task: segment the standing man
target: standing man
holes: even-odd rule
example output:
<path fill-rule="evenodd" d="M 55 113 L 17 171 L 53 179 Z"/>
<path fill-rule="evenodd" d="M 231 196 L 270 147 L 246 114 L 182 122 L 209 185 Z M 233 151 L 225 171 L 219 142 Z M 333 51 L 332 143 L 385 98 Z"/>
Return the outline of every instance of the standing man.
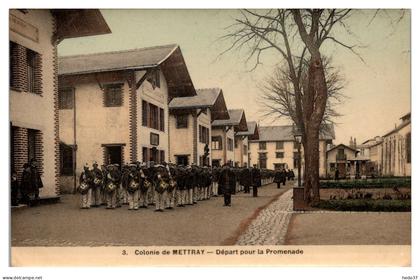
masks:
<path fill-rule="evenodd" d="M 106 167 L 105 165 L 101 165 L 101 167 L 102 179 L 100 193 L 101 191 L 101 205 L 106 205 L 106 189 L 105 191 L 106 184 L 106 180 L 108 172 Z"/>
<path fill-rule="evenodd" d="M 253 191 L 253 197 L 257 197 L 258 195 L 258 189 L 261 185 L 261 173 L 260 171 L 255 164 L 254 165 L 251 172 L 252 183 Z"/>
<path fill-rule="evenodd" d="M 29 206 L 33 200 L 33 205 L 38 204 L 39 198 L 39 189 L 43 187 L 43 184 L 38 170 L 37 163 L 36 159 L 31 159 L 30 164 L 24 164 L 24 170 L 22 174 L 22 180 L 21 184 L 24 200 Z"/>
<path fill-rule="evenodd" d="M 186 170 L 184 166 L 178 166 L 177 179 L 176 177 L 177 186 L 176 190 L 177 196 L 177 207 L 185 207 L 185 204 L 187 204 L 187 175 Z"/>
<path fill-rule="evenodd" d="M 212 167 L 212 196 L 218 196 L 218 186 L 219 172 L 219 168 L 217 167 Z"/>
<path fill-rule="evenodd" d="M 177 184 L 178 171 L 175 167 L 167 165 L 166 163 L 166 168 L 168 172 L 169 178 L 168 186 L 167 190 L 165 204 L 166 202 L 166 209 L 172 209 L 175 205 L 176 192 Z"/>
<path fill-rule="evenodd" d="M 249 168 L 243 168 L 240 173 L 239 175 L 240 177 L 240 183 L 243 187 L 244 185 L 244 193 L 250 193 L 250 187 L 252 183 L 251 180 L 251 173 Z"/>
<path fill-rule="evenodd" d="M 89 209 L 90 207 L 90 199 L 92 191 L 93 177 L 91 171 L 90 171 L 87 163 L 86 163 L 82 172 L 79 179 L 79 184 L 78 191 L 79 191 L 81 195 L 80 204 L 80 208 L 83 209 Z"/>
<path fill-rule="evenodd" d="M 106 180 L 106 197 L 107 205 L 106 209 L 115 209 L 117 205 L 117 189 L 119 184 L 120 178 L 120 174 L 118 168 L 114 165 L 110 164 L 112 165 L 108 165 L 108 170 Z"/>
<path fill-rule="evenodd" d="M 127 189 L 128 210 L 138 210 L 139 208 L 139 197 L 140 181 L 140 177 L 139 173 L 135 164 L 131 164 L 128 171 L 126 175 L 127 184 L 126 191 Z"/>
<path fill-rule="evenodd" d="M 191 166 L 187 166 L 186 173 L 186 190 L 187 188 L 186 203 L 188 205 L 193 205 L 193 194 L 194 176 L 193 171 Z"/>
<path fill-rule="evenodd" d="M 169 182 L 169 175 L 167 172 L 166 168 L 162 165 L 158 165 L 156 166 L 155 167 L 156 171 L 155 180 L 155 211 L 159 212 L 163 212 L 165 200 L 165 193 L 167 189 Z"/>
<path fill-rule="evenodd" d="M 96 161 L 94 161 L 93 164 L 92 174 L 93 178 L 91 200 L 91 206 L 94 207 L 99 207 L 101 204 L 101 194 L 103 186 L 102 184 L 103 182 L 103 176 L 102 172 L 98 167 L 98 165 Z"/>
<path fill-rule="evenodd" d="M 140 203 L 140 208 L 147 208 L 148 206 L 148 192 L 149 190 L 152 186 L 152 184 L 149 178 L 148 179 L 148 174 L 147 169 L 145 164 L 143 163 L 139 168 L 139 172 L 141 180 L 140 183 L 140 195 L 139 199 Z"/>
<path fill-rule="evenodd" d="M 18 197 L 19 183 L 17 178 L 17 174 L 15 170 L 13 169 L 12 168 L 11 177 L 11 206 L 18 206 Z"/>
<path fill-rule="evenodd" d="M 280 184 L 281 184 L 283 180 L 284 174 L 283 170 L 281 171 L 277 169 L 275 172 L 274 179 L 274 181 L 277 185 L 278 190 L 280 188 Z"/>
<path fill-rule="evenodd" d="M 224 164 L 220 174 L 218 183 L 224 196 L 224 206 L 231 206 L 231 195 L 236 186 L 236 182 L 235 177 L 233 172 L 230 168 L 229 164 L 225 163 L 227 164 Z"/>

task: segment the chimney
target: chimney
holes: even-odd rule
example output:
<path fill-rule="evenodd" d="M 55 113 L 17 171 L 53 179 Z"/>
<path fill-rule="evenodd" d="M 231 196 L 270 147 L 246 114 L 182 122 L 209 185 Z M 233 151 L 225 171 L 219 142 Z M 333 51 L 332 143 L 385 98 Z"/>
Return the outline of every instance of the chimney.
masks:
<path fill-rule="evenodd" d="M 348 146 L 352 147 L 353 145 L 353 138 L 351 136 L 350 141 L 350 145 Z"/>
<path fill-rule="evenodd" d="M 354 138 L 354 148 L 358 147 L 357 146 L 356 138 Z"/>

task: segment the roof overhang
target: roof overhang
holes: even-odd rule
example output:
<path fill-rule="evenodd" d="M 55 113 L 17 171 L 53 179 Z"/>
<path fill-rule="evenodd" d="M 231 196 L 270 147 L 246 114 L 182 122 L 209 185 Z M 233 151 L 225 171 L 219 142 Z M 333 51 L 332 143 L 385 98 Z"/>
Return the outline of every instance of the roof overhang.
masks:
<path fill-rule="evenodd" d="M 102 14 L 98 9 L 54 9 L 50 11 L 55 17 L 57 22 L 56 23 L 57 29 L 56 34 L 56 38 L 60 41 L 64 39 L 88 36 L 108 34 L 112 32 L 111 31 Z"/>
<path fill-rule="evenodd" d="M 241 116 L 239 123 L 236 125 L 235 126 L 235 131 L 238 132 L 244 132 L 248 131 L 248 128 L 246 120 L 245 113 L 243 110 Z"/>
<path fill-rule="evenodd" d="M 212 121 L 215 120 L 225 120 L 230 118 L 222 90 L 220 90 L 220 92 L 214 104 L 210 109 L 211 111 Z"/>
<path fill-rule="evenodd" d="M 190 77 L 186 64 L 179 46 L 177 46 L 166 58 L 159 63 L 165 77 L 167 83 L 170 99 L 177 97 L 193 96 L 196 95 L 196 91 L 194 87 L 193 83 Z"/>

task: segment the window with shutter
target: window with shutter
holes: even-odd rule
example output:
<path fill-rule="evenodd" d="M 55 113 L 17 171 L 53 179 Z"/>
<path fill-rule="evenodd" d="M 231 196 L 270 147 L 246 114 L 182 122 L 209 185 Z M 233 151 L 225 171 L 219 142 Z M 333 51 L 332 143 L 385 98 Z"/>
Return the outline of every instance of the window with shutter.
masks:
<path fill-rule="evenodd" d="M 159 114 L 158 107 L 152 104 L 149 104 L 150 116 L 150 127 L 154 129 L 159 129 Z"/>
<path fill-rule="evenodd" d="M 143 100 L 142 103 L 142 125 L 146 127 L 148 126 L 148 104 L 147 102 Z"/>
<path fill-rule="evenodd" d="M 176 127 L 179 128 L 187 128 L 188 126 L 188 115 L 186 114 L 182 114 L 184 115 L 177 115 L 176 118 Z"/>
<path fill-rule="evenodd" d="M 27 49 L 27 53 L 26 51 L 27 57 L 27 91 L 33 93 L 35 93 L 36 71 L 36 55 L 37 55 L 34 51 Z"/>
<path fill-rule="evenodd" d="M 106 85 L 104 90 L 105 104 L 106 107 L 117 107 L 122 106 L 122 84 L 114 84 L 110 85 Z"/>
<path fill-rule="evenodd" d="M 63 89 L 60 89 L 59 92 L 59 109 L 73 109 L 74 107 L 74 92 L 72 88 L 67 88 Z"/>
<path fill-rule="evenodd" d="M 215 150 L 221 150 L 222 148 L 222 137 L 220 136 L 216 136 L 212 137 L 212 149 Z"/>
<path fill-rule="evenodd" d="M 160 125 L 160 129 L 161 131 L 165 131 L 165 120 L 164 109 L 160 108 L 159 109 L 159 115 Z"/>

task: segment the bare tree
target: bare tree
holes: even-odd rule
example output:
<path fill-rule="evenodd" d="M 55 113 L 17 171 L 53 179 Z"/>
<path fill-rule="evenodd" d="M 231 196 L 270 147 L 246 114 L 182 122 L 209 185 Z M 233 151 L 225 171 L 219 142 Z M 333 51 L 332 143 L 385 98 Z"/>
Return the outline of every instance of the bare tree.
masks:
<path fill-rule="evenodd" d="M 259 66 L 261 54 L 269 50 L 277 51 L 280 56 L 280 61 L 284 61 L 287 67 L 278 73 L 287 79 L 280 79 L 281 86 L 273 85 L 288 92 L 285 100 L 277 100 L 291 111 L 290 117 L 303 134 L 302 143 L 305 151 L 304 198 L 306 202 L 319 201 L 319 135 L 322 122 L 325 121 L 325 112 L 334 113 L 327 110 L 328 99 L 328 87 L 324 64 L 320 49 L 324 42 L 329 40 L 349 50 L 359 57 L 356 45 L 347 44 L 333 35 L 333 31 L 341 27 L 345 32 L 350 33 L 346 21 L 351 16 L 351 10 L 323 9 L 310 9 L 302 10 L 276 9 L 278 10 L 259 11 L 243 10 L 240 17 L 236 18 L 234 24 L 229 27 L 229 33 L 224 37 L 232 40 L 232 46 L 228 50 L 245 48 L 249 49 L 248 60 L 255 58 L 255 67 Z M 277 108 L 278 112 L 283 114 L 282 109 Z"/>
<path fill-rule="evenodd" d="M 305 154 L 304 196 L 306 202 L 319 201 L 319 136 L 321 124 L 338 113 L 328 105 L 332 100 L 329 96 L 329 86 L 325 64 L 322 58 L 321 47 L 327 42 L 331 42 L 351 52 L 364 62 L 358 51 L 362 47 L 360 43 L 356 44 L 349 43 L 349 38 L 354 37 L 348 20 L 353 16 L 354 11 L 349 9 L 273 9 L 269 10 L 243 10 L 232 25 L 227 28 L 227 33 L 223 38 L 232 40 L 232 44 L 225 52 L 237 49 L 247 49 L 247 61 L 255 59 L 254 69 L 261 63 L 261 55 L 268 51 L 276 51 L 279 55 L 279 62 L 284 62 L 286 66 L 281 73 L 276 73 L 287 79 L 280 79 L 283 90 L 289 91 L 289 99 L 277 101 L 285 106 L 272 108 L 275 113 L 284 113 L 284 108 L 289 108 L 291 118 L 298 128 L 302 131 Z M 405 10 L 401 11 L 397 19 L 393 20 L 385 9 L 384 14 L 389 17 L 392 25 L 399 23 L 404 16 Z M 373 21 L 382 10 L 377 10 L 368 25 Z"/>
<path fill-rule="evenodd" d="M 262 95 L 258 98 L 258 102 L 262 105 L 262 113 L 264 117 L 285 118 L 297 124 L 295 95 L 293 91 L 293 85 L 290 79 L 287 65 L 283 63 L 276 67 L 274 73 L 265 80 L 263 82 L 259 87 L 262 93 Z M 327 102 L 321 128 L 324 128 L 331 124 L 335 124 L 336 119 L 341 115 L 337 110 L 338 105 L 341 105 L 346 97 L 342 92 L 345 85 L 344 77 L 340 73 L 339 69 L 333 66 L 330 58 L 323 57 L 323 62 L 325 66 L 327 89 Z M 301 75 L 300 86 L 302 89 L 307 82 L 305 79 L 308 77 L 307 71 L 308 62 L 306 61 L 303 65 L 303 75 Z M 301 95 L 305 95 L 305 90 L 303 90 Z"/>

